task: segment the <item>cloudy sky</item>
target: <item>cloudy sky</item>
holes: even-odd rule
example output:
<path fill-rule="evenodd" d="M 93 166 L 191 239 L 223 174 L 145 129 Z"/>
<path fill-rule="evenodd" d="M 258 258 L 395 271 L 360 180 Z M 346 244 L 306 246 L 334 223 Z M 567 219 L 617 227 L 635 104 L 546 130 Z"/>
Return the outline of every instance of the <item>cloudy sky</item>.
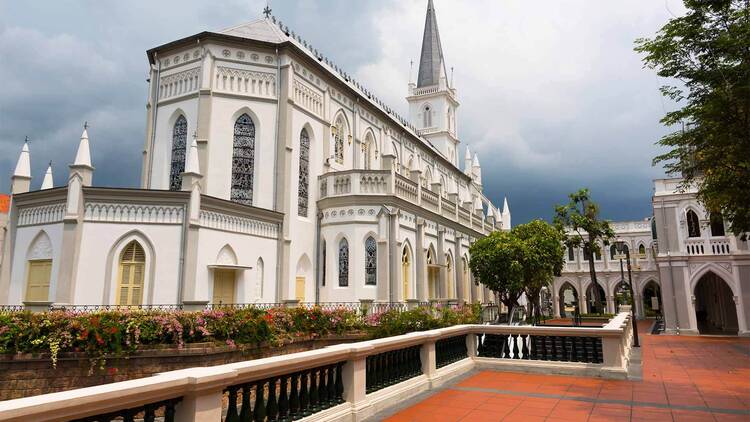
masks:
<path fill-rule="evenodd" d="M 617 1 L 585 0 L 434 0 L 447 67 L 452 68 L 460 102 L 458 129 L 463 143 L 479 153 L 487 194 L 499 205 L 507 195 L 515 224 L 539 217 L 550 218 L 555 204 L 565 202 L 567 193 L 588 186 L 608 219 L 640 219 L 650 215 L 651 180 L 664 174 L 649 163 L 660 150 L 653 144 L 667 131 L 657 120 L 675 105 L 663 100 L 656 88 L 666 82 L 644 68 L 632 45 L 635 38 L 652 35 L 673 15 L 685 12 L 680 0 L 639 0 Z M 205 30 L 217 30 L 260 17 L 265 0 L 138 0 L 120 1 L 88 0 L 30 1 L 0 0 L 0 175 L 0 192 L 6 191 L 24 136 L 31 137 L 33 187 L 39 186 L 48 161 L 52 160 L 57 185 L 65 180 L 84 121 L 89 121 L 96 185 L 138 186 L 145 126 L 146 78 L 148 70 L 146 49 Z M 411 60 L 418 61 L 427 0 L 272 0 L 273 13 L 405 116 L 405 97 Z"/>

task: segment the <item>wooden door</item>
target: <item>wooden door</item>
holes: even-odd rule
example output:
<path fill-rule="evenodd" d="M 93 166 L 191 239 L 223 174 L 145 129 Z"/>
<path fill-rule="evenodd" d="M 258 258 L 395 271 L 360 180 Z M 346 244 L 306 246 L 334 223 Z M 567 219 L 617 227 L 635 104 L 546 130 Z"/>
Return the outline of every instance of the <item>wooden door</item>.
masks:
<path fill-rule="evenodd" d="M 37 260 L 35 261 L 29 261 L 27 285 L 26 298 L 27 301 L 40 302 L 44 302 L 49 301 L 49 289 L 52 261 L 50 260 Z"/>
<path fill-rule="evenodd" d="M 231 304 L 235 303 L 235 272 L 232 270 L 215 270 L 214 275 L 213 304 Z"/>

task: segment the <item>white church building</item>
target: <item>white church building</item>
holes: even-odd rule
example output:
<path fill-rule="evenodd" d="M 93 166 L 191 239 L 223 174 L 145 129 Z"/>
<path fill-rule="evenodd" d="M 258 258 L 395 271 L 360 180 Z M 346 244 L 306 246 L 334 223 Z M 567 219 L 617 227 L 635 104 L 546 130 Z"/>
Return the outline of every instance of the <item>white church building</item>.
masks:
<path fill-rule="evenodd" d="M 218 303 L 406 301 L 451 300 L 468 302 L 489 299 L 488 293 L 472 282 L 468 267 L 470 243 L 492 231 L 511 228 L 507 200 L 501 210 L 484 195 L 479 159 L 467 150 L 460 166 L 457 120 L 458 92 L 448 79 L 432 0 L 428 4 L 417 81 L 408 85 L 409 119 L 401 116 L 273 16 L 217 32 L 203 32 L 149 50 L 150 82 L 140 188 L 94 187 L 95 165 L 88 150 L 106 139 L 90 138 L 85 128 L 66 184 L 55 187 L 49 170 L 39 191 L 30 191 L 30 150 L 25 144 L 14 172 L 6 244 L 0 270 L 0 303 L 40 307 L 52 305 L 134 305 L 179 304 L 192 309 Z"/>

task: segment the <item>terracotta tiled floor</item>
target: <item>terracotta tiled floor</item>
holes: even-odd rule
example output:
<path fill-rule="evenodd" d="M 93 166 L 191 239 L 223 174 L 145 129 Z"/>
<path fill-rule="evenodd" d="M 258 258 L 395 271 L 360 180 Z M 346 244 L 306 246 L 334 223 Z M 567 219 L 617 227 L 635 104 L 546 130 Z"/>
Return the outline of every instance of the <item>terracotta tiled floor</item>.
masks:
<path fill-rule="evenodd" d="M 622 381 L 568 376 L 542 375 L 488 371 L 480 372 L 454 385 L 438 391 L 424 400 L 386 419 L 390 421 L 520 421 L 524 422 L 543 421 L 737 421 L 750 422 L 750 339 L 718 337 L 654 336 L 642 334 L 643 381 Z M 650 324 L 640 323 L 641 333 L 645 332 Z"/>

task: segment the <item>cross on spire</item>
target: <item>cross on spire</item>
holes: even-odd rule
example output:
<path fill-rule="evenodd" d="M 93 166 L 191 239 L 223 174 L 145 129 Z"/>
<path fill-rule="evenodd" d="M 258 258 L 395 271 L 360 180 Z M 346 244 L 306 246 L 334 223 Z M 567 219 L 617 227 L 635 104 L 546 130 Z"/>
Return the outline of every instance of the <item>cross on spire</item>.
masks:
<path fill-rule="evenodd" d="M 86 129 L 87 130 L 89 126 L 87 122 L 88 121 L 85 121 L 83 126 L 85 130 Z"/>
<path fill-rule="evenodd" d="M 32 140 L 27 136 L 25 136 L 25 140 L 23 141 L 26 143 L 28 143 Z"/>

